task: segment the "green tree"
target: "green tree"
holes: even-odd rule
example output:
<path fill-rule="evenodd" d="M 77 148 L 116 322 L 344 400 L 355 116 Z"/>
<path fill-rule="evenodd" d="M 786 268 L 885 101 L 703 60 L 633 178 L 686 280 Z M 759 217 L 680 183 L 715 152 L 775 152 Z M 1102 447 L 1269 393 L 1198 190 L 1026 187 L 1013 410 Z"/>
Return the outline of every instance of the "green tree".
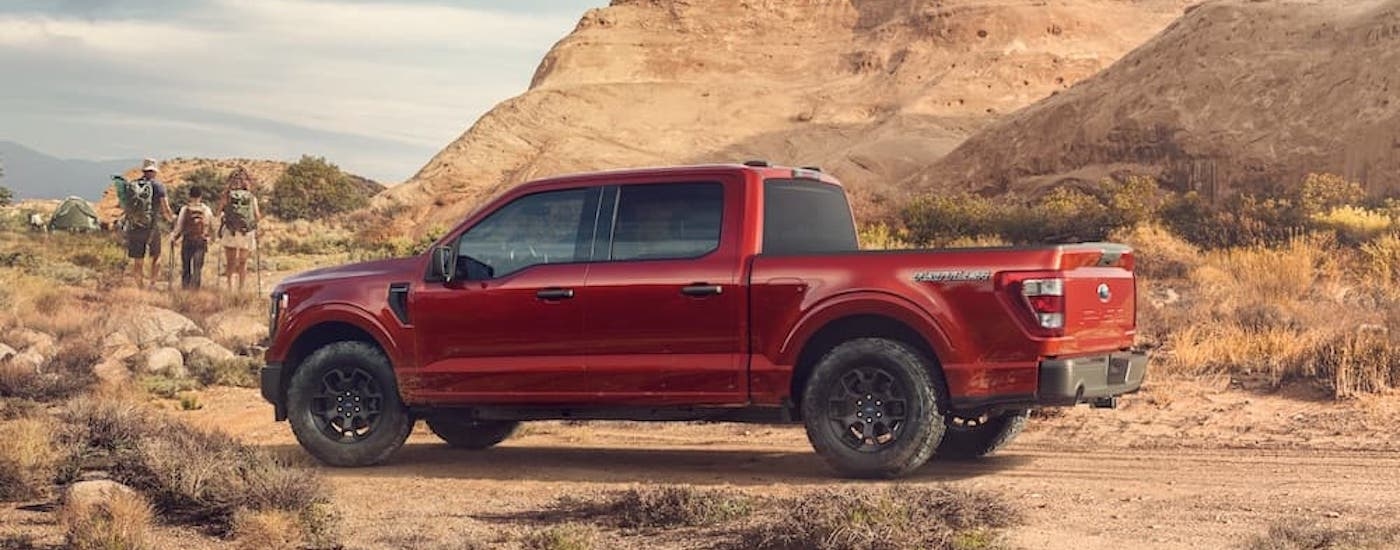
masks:
<path fill-rule="evenodd" d="M 298 162 L 290 166 L 276 184 L 272 192 L 268 206 L 271 213 L 283 219 L 305 219 L 320 218 L 368 206 L 369 197 L 345 174 L 335 165 L 321 157 L 303 156 Z"/>
<path fill-rule="evenodd" d="M 0 207 L 9 206 L 13 203 L 13 192 L 8 188 L 0 185 Z M 3 163 L 0 163 L 0 179 L 3 179 L 4 172 Z"/>
<path fill-rule="evenodd" d="M 228 177 L 211 167 L 206 166 L 198 169 L 184 177 L 185 184 L 171 191 L 170 196 L 171 207 L 176 209 L 187 202 L 191 189 L 196 188 L 201 189 L 203 201 L 216 207 Z"/>

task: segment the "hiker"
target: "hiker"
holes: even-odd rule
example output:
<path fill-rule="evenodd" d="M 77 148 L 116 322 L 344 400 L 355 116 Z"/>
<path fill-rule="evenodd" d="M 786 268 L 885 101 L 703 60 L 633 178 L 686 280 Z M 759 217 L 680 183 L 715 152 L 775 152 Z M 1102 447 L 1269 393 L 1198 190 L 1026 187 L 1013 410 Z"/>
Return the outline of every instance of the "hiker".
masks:
<path fill-rule="evenodd" d="M 160 237 L 161 219 L 169 223 L 174 217 L 168 201 L 165 186 L 157 180 L 158 166 L 154 159 L 145 159 L 143 163 L 142 176 L 135 180 L 127 181 L 119 176 L 115 177 L 119 200 L 123 210 L 125 236 L 128 256 L 133 262 L 133 274 L 138 288 L 145 288 L 142 261 L 149 254 L 150 260 L 150 286 L 154 288 L 163 241 Z"/>
<path fill-rule="evenodd" d="M 199 187 L 190 186 L 188 204 L 182 206 L 176 220 L 171 237 L 172 248 L 176 241 L 181 242 L 181 286 L 185 289 L 199 289 L 202 285 L 202 274 L 208 243 L 212 234 L 211 226 L 214 215 L 209 206 L 203 202 L 203 191 Z"/>
<path fill-rule="evenodd" d="M 253 179 L 245 169 L 239 167 L 231 174 L 219 208 L 222 217 L 218 233 L 220 241 L 225 250 L 226 266 L 225 276 L 229 287 L 233 287 L 233 276 L 236 271 L 238 280 L 238 289 L 243 290 L 247 269 L 248 256 L 256 249 L 255 229 L 260 216 L 257 200 L 252 191 Z"/>

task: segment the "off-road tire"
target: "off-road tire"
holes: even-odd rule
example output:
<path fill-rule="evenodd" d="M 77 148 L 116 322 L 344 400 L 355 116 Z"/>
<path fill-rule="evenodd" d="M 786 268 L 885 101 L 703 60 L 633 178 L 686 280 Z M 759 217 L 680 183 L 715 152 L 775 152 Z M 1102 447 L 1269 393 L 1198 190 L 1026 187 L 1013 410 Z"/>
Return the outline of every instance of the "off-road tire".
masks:
<path fill-rule="evenodd" d="M 509 438 L 519 426 L 519 422 L 513 421 L 456 419 L 447 417 L 431 417 L 425 420 L 431 431 L 454 449 L 483 450 L 491 447 Z"/>
<path fill-rule="evenodd" d="M 368 466 L 383 462 L 401 447 L 411 431 L 414 421 L 400 398 L 390 362 L 379 349 L 369 343 L 350 341 L 329 344 L 317 350 L 298 367 L 289 383 L 287 397 L 289 422 L 300 445 L 320 461 L 331 466 L 346 467 Z M 320 412 L 336 405 L 341 395 L 330 390 L 331 386 L 356 388 L 345 390 L 356 394 L 346 399 L 347 403 L 363 403 L 365 411 L 374 405 L 378 414 L 372 421 L 366 420 L 363 437 L 342 433 L 340 438 L 334 437 L 330 431 L 341 431 Z M 347 405 L 349 414 L 361 414 L 351 405 Z"/>
<path fill-rule="evenodd" d="M 971 427 L 959 424 L 955 417 L 946 417 L 944 437 L 935 452 L 935 460 L 969 460 L 989 455 L 1008 444 L 1023 430 L 1029 417 L 1029 411 L 1009 411 L 988 417 L 981 424 Z"/>
<path fill-rule="evenodd" d="M 875 338 L 862 338 L 841 343 L 819 360 L 805 386 L 802 396 L 802 412 L 809 440 L 818 454 L 842 476 L 860 478 L 895 478 L 909 473 L 926 463 L 943 436 L 944 424 L 938 401 L 943 394 L 941 378 L 934 372 L 936 363 L 913 348 L 897 341 Z M 899 386 L 887 403 L 875 401 L 885 408 L 873 407 L 860 394 L 881 384 L 866 381 L 881 378 L 888 379 L 888 387 Z M 886 425 L 891 439 L 884 443 L 853 430 L 869 422 L 877 426 L 895 416 L 903 417 L 897 427 Z M 867 384 L 863 390 L 852 392 L 852 381 L 858 387 Z M 902 413 L 893 406 L 902 401 Z M 882 394 L 877 390 L 867 394 L 877 396 Z M 884 373 L 876 376 L 866 376 L 872 372 Z M 853 399 L 864 404 L 857 407 Z"/>

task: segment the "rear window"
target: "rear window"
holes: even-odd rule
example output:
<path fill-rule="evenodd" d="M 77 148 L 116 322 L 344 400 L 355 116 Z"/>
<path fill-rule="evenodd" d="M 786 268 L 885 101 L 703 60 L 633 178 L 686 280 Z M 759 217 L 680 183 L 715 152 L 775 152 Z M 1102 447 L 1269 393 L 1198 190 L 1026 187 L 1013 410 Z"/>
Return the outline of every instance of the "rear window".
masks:
<path fill-rule="evenodd" d="M 763 253 L 772 255 L 826 253 L 855 251 L 859 248 L 853 220 L 846 196 L 840 187 L 813 180 L 795 179 L 769 179 L 764 182 L 764 208 Z"/>

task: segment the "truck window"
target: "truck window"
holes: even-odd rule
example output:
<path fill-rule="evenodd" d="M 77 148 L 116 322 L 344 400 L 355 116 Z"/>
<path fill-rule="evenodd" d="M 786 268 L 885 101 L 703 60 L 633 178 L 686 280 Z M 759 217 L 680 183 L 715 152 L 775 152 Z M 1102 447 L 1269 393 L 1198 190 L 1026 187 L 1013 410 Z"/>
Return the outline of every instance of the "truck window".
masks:
<path fill-rule="evenodd" d="M 534 265 L 583 261 L 590 255 L 599 188 L 544 192 L 521 197 L 507 204 L 464 233 L 459 243 L 459 273 L 465 260 L 470 259 L 485 265 L 489 278 L 504 276 Z"/>
<path fill-rule="evenodd" d="M 854 251 L 859 249 L 852 216 L 846 196 L 840 187 L 813 180 L 793 179 L 767 179 L 764 184 L 763 254 L 775 255 L 828 253 Z"/>
<path fill-rule="evenodd" d="M 622 186 L 620 190 L 611 253 L 611 260 L 682 259 L 700 257 L 716 249 L 719 243 L 723 206 L 723 186 L 719 183 L 677 183 Z"/>

